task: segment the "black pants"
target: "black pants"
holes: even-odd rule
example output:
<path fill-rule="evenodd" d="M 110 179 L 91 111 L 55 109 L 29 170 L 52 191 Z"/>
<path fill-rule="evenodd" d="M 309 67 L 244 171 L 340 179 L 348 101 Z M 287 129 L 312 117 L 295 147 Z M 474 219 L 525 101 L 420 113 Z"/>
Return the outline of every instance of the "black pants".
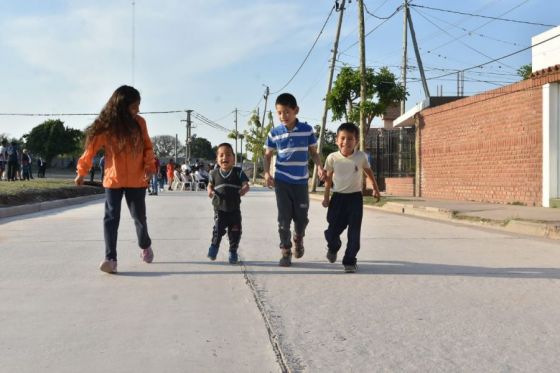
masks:
<path fill-rule="evenodd" d="M 18 162 L 16 161 L 8 161 L 7 163 L 7 167 L 8 171 L 7 178 L 9 181 L 13 181 L 16 180 L 18 167 Z"/>
<path fill-rule="evenodd" d="M 212 245 L 219 247 L 222 239 L 227 230 L 230 247 L 229 252 L 236 252 L 238 248 L 242 232 L 242 223 L 241 212 L 240 210 L 234 211 L 223 211 L 215 210 L 214 219 L 214 225 L 212 235 Z"/>
<path fill-rule="evenodd" d="M 361 192 L 346 194 L 334 192 L 330 201 L 327 214 L 328 228 L 324 233 L 327 241 L 328 250 L 338 252 L 341 246 L 340 234 L 348 227 L 348 239 L 346 251 L 342 263 L 345 265 L 352 265 L 356 263 L 356 258 L 357 254 L 360 249 L 360 241 L 361 225 L 363 213 L 363 200 Z"/>
<path fill-rule="evenodd" d="M 294 234 L 298 236 L 304 236 L 308 222 L 309 196 L 308 188 L 307 184 L 292 184 L 275 181 L 275 189 L 278 212 L 278 218 L 280 242 L 280 248 L 284 248 L 288 249 L 292 247 L 291 238 L 291 233 L 290 229 L 292 220 L 294 221 Z"/>
<path fill-rule="evenodd" d="M 145 188 L 130 188 L 112 189 L 106 188 L 105 193 L 106 197 L 104 223 L 104 235 L 106 251 L 106 259 L 117 260 L 117 252 L 116 248 L 118 231 L 120 221 L 121 207 L 121 202 L 124 195 L 129 210 L 135 224 L 138 244 L 141 249 L 145 249 L 151 247 L 151 240 L 148 233 L 147 224 L 145 198 Z"/>

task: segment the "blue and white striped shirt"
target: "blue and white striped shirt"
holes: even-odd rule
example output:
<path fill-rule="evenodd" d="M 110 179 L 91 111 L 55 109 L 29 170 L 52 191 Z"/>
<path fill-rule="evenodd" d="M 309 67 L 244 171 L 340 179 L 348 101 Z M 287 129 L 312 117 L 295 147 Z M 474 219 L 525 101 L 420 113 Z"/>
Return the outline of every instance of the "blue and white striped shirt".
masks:
<path fill-rule="evenodd" d="M 309 146 L 317 146 L 317 140 L 314 134 L 313 129 L 308 123 L 297 121 L 292 131 L 289 131 L 285 125 L 280 125 L 273 128 L 268 135 L 266 143 L 267 150 L 275 150 L 277 154 L 275 166 L 275 179 L 284 182 L 294 184 L 307 184 L 309 176 L 308 170 L 309 150 Z"/>

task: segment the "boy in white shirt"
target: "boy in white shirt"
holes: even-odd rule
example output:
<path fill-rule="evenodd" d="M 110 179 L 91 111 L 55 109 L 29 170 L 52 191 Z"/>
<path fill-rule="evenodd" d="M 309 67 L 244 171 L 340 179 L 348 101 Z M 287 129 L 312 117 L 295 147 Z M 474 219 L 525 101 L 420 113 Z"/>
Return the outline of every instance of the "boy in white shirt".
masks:
<path fill-rule="evenodd" d="M 331 263 L 336 262 L 337 254 L 341 246 L 340 234 L 348 227 L 348 243 L 342 262 L 346 273 L 352 273 L 357 271 L 356 257 L 360 247 L 360 235 L 363 210 L 362 185 L 362 176 L 364 171 L 374 187 L 374 196 L 379 202 L 380 194 L 379 189 L 365 153 L 356 149 L 356 145 L 359 137 L 359 129 L 354 123 L 343 123 L 338 127 L 336 141 L 339 151 L 329 154 L 325 163 L 326 179 L 323 206 L 328 208 L 327 217 L 328 229 L 324 232 L 328 247 L 327 258 Z M 334 190 L 331 198 L 330 194 L 330 188 Z"/>

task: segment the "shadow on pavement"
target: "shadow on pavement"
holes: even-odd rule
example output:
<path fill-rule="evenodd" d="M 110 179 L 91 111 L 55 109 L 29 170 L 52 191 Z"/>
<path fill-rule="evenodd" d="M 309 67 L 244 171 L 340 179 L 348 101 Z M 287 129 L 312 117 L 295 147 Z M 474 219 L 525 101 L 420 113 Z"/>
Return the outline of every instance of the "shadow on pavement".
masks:
<path fill-rule="evenodd" d="M 340 274 L 349 275 L 406 275 L 429 276 L 455 276 L 522 279 L 560 279 L 560 268 L 501 268 L 457 265 L 395 261 L 358 261 L 358 272 L 351 274 L 345 274 L 340 263 L 306 262 L 300 263 L 296 262 L 289 268 L 279 267 L 276 261 L 248 261 L 241 263 L 245 266 L 247 274 L 270 275 L 336 275 Z M 196 261 L 184 261 L 182 262 L 153 262 L 154 265 L 174 264 L 207 265 L 218 267 L 227 267 L 231 270 L 211 270 L 130 272 L 119 272 L 118 275 L 123 276 L 154 277 L 176 275 L 238 275 L 240 272 L 233 270 L 241 266 L 230 265 L 227 261 L 210 262 Z M 258 270 L 257 267 L 276 268 L 273 270 Z"/>

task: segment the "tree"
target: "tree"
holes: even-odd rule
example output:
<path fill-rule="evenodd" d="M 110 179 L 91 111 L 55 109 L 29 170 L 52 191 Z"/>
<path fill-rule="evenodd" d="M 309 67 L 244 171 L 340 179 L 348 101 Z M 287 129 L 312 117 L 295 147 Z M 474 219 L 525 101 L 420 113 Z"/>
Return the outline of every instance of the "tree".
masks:
<path fill-rule="evenodd" d="M 256 181 L 257 169 L 257 164 L 264 156 L 264 146 L 267 136 L 273 125 L 273 116 L 270 110 L 268 114 L 269 124 L 263 127 L 260 121 L 258 113 L 254 110 L 248 122 L 249 127 L 248 131 L 245 132 L 246 150 L 252 153 L 252 160 L 254 164 L 253 181 L 254 183 Z"/>
<path fill-rule="evenodd" d="M 228 134 L 227 138 L 230 139 L 237 141 L 242 136 L 239 131 L 235 130 L 233 130 Z M 238 157 L 239 159 L 239 154 L 236 154 L 235 157 L 235 162 L 237 165 Z"/>
<path fill-rule="evenodd" d="M 160 159 L 167 159 L 175 157 L 175 143 L 176 139 L 174 136 L 166 135 L 161 135 L 152 137 L 152 142 L 155 155 Z M 185 146 L 179 143 L 177 146 L 177 156 L 184 155 Z"/>
<path fill-rule="evenodd" d="M 517 70 L 517 74 L 524 80 L 526 80 L 530 78 L 532 73 L 532 64 L 526 64 L 524 65 L 523 65 Z"/>
<path fill-rule="evenodd" d="M 214 160 L 216 157 L 211 144 L 207 139 L 193 135 L 192 137 L 191 150 L 191 158 L 203 159 L 210 160 Z"/>
<path fill-rule="evenodd" d="M 23 136 L 26 142 L 26 147 L 33 153 L 39 154 L 43 156 L 48 165 L 55 156 L 66 154 L 77 155 L 81 152 L 84 135 L 82 131 L 64 126 L 64 122 L 58 119 L 54 120 L 50 119 L 32 129 L 31 132 Z"/>
<path fill-rule="evenodd" d="M 377 116 L 381 116 L 391 104 L 404 100 L 407 95 L 403 86 L 399 83 L 397 83 L 396 78 L 387 67 L 383 67 L 377 72 L 371 68 L 366 69 L 366 95 L 364 105 L 364 113 L 366 117 L 366 132 L 361 135 L 365 137 L 373 119 Z M 346 66 L 341 69 L 337 77 L 333 87 L 327 98 L 328 107 L 333 113 L 332 120 L 339 120 L 343 119 L 347 122 L 353 122 L 358 124 L 360 119 L 360 106 L 361 98 L 360 91 L 361 83 L 359 70 Z"/>

